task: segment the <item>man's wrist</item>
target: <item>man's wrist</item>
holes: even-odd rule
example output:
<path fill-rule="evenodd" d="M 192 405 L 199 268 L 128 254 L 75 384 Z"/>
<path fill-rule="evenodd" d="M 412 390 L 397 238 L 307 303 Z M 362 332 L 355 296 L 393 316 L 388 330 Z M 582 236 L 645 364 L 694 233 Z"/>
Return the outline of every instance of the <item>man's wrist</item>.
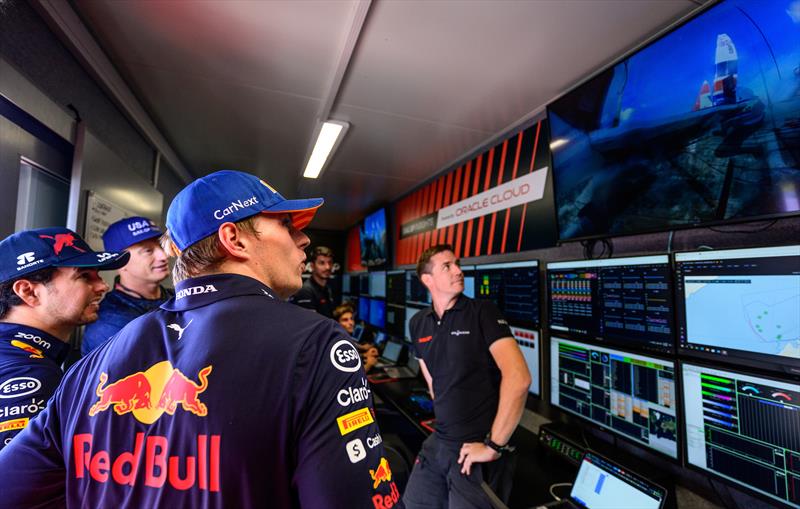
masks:
<path fill-rule="evenodd" d="M 491 436 L 487 435 L 484 441 L 484 445 L 490 448 L 500 455 L 509 452 L 513 452 L 515 448 L 507 444 L 503 445 L 498 444 L 491 440 Z"/>

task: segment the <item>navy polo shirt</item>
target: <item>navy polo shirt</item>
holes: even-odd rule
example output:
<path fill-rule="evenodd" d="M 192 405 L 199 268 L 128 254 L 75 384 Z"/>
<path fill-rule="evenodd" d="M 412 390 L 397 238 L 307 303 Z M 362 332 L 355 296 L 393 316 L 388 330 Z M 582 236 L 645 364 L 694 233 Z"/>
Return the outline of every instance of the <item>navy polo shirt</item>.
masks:
<path fill-rule="evenodd" d="M 436 432 L 442 440 L 455 442 L 482 441 L 491 428 L 498 406 L 501 374 L 489 350 L 490 345 L 496 340 L 507 337 L 513 337 L 510 328 L 494 303 L 483 300 L 476 300 L 460 295 L 453 307 L 445 311 L 442 317 L 438 317 L 432 307 L 421 311 L 414 316 L 410 323 L 410 331 L 417 357 L 423 360 L 432 377 L 436 420 Z"/>
<path fill-rule="evenodd" d="M 24 508 L 53 501 L 75 507 L 100 507 L 116 501 L 132 507 L 163 507 L 378 508 L 400 507 L 399 494 L 383 449 L 372 405 L 372 397 L 359 356 L 343 329 L 335 322 L 274 297 L 272 290 L 255 279 L 231 274 L 196 277 L 178 284 L 175 298 L 127 325 L 122 331 L 72 367 L 43 412 L 0 455 L 0 487 L 5 505 Z"/>
<path fill-rule="evenodd" d="M 115 289 L 105 295 L 100 304 L 98 320 L 86 326 L 82 340 L 81 349 L 82 355 L 86 355 L 118 332 L 132 320 L 160 306 L 172 296 L 172 292 L 161 286 L 161 299 L 152 299 L 138 298 Z"/>
<path fill-rule="evenodd" d="M 45 332 L 35 328 L 13 323 L 0 323 L 0 450 L 6 446 L 30 421 L 44 409 L 47 401 L 56 389 L 63 376 L 61 365 L 69 352 L 69 345 Z"/>
<path fill-rule="evenodd" d="M 333 318 L 334 303 L 330 287 L 318 285 L 312 276 L 305 280 L 301 289 L 291 298 L 291 302 L 298 305 L 315 311 L 320 314 L 329 318 Z"/>

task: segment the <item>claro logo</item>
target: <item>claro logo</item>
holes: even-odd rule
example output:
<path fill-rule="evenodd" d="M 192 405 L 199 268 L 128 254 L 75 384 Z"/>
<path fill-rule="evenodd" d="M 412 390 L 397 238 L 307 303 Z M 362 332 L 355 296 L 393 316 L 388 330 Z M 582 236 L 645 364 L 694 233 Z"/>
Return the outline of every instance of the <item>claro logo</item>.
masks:
<path fill-rule="evenodd" d="M 333 365 L 341 371 L 348 372 L 357 372 L 361 367 L 361 360 L 357 350 L 349 340 L 340 340 L 333 345 L 330 352 L 330 358 Z"/>
<path fill-rule="evenodd" d="M 31 377 L 13 377 L 0 384 L 0 399 L 6 399 L 15 398 L 35 393 L 40 389 L 42 385 L 40 381 Z"/>

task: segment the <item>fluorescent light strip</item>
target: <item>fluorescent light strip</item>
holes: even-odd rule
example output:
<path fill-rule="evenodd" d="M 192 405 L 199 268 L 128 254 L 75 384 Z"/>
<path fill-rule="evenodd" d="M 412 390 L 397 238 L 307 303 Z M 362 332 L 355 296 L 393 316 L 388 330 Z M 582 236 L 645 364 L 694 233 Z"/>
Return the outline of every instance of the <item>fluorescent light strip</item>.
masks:
<path fill-rule="evenodd" d="M 307 178 L 317 178 L 320 174 L 329 160 L 330 156 L 337 145 L 348 126 L 347 122 L 331 121 L 325 121 L 321 128 L 315 145 L 310 156 L 306 167 L 303 176 Z"/>

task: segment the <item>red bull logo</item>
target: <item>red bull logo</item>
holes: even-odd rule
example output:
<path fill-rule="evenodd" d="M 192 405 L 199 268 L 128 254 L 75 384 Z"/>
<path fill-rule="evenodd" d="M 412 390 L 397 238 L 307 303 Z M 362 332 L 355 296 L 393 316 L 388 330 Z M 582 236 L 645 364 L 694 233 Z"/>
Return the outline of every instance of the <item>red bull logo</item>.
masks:
<path fill-rule="evenodd" d="M 18 348 L 23 350 L 31 354 L 29 358 L 38 358 L 40 359 L 44 357 L 42 350 L 36 348 L 23 342 L 16 340 L 12 340 L 11 345 Z"/>
<path fill-rule="evenodd" d="M 388 461 L 385 457 L 382 457 L 378 466 L 375 470 L 370 469 L 369 472 L 370 476 L 374 482 L 373 485 L 373 489 L 377 489 L 381 482 L 390 482 L 392 478 L 392 473 Z"/>
<path fill-rule="evenodd" d="M 396 505 L 400 498 L 399 490 L 397 487 L 395 482 L 390 482 L 390 494 L 388 495 L 375 494 L 372 498 L 374 509 L 390 509 Z"/>
<path fill-rule="evenodd" d="M 167 484 L 176 490 L 187 490 L 193 488 L 214 492 L 220 492 L 220 455 L 221 439 L 220 435 L 197 435 L 193 454 L 167 455 L 185 447 L 170 443 L 169 437 L 154 435 L 150 435 L 145 438 L 145 433 L 136 433 L 132 451 L 124 451 L 116 454 L 107 450 L 94 450 L 93 435 L 88 433 L 74 435 L 72 446 L 75 477 L 79 479 L 89 478 L 101 483 L 111 482 L 120 485 L 135 486 L 142 483 L 147 487 L 162 488 Z"/>
<path fill-rule="evenodd" d="M 74 235 L 70 233 L 65 234 L 55 234 L 55 236 L 44 235 L 40 235 L 40 238 L 44 238 L 54 240 L 54 244 L 53 249 L 55 254 L 59 255 L 62 250 L 66 247 L 70 247 L 82 253 L 86 252 L 85 250 L 78 247 L 74 245 L 76 239 Z"/>
<path fill-rule="evenodd" d="M 212 370 L 212 364 L 198 371 L 199 384 L 193 381 L 178 369 L 173 367 L 169 361 L 161 361 L 145 371 L 132 374 L 107 385 L 108 376 L 105 372 L 100 375 L 100 380 L 95 392 L 99 399 L 89 410 L 89 415 L 94 416 L 112 407 L 116 415 L 132 414 L 137 420 L 146 424 L 152 424 L 165 412 L 173 416 L 180 406 L 183 410 L 201 417 L 206 416 L 208 412 L 207 406 L 198 398 L 208 387 L 208 377 Z"/>

